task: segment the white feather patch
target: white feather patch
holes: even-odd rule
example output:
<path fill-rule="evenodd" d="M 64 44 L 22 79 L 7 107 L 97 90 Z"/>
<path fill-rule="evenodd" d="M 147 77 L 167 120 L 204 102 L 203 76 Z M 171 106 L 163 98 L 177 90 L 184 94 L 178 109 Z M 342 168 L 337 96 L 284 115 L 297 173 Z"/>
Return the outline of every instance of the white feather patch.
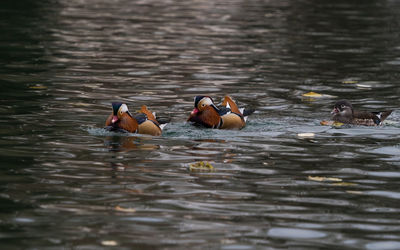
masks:
<path fill-rule="evenodd" d="M 120 107 L 120 111 L 122 111 L 124 113 L 128 111 L 128 108 L 126 104 L 122 104 Z"/>
<path fill-rule="evenodd" d="M 159 126 L 161 130 L 165 129 L 163 128 L 168 124 L 166 123 L 164 124 L 160 124 Z"/>

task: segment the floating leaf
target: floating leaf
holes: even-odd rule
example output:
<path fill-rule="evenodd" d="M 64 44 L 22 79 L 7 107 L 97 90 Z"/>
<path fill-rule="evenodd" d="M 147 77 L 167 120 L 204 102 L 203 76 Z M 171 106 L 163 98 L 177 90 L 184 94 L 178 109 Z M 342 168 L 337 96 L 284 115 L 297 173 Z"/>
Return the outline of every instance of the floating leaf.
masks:
<path fill-rule="evenodd" d="M 320 122 L 320 125 L 326 126 L 330 126 L 333 125 L 333 121 L 328 121 L 324 120 Z"/>
<path fill-rule="evenodd" d="M 346 80 L 342 82 L 345 84 L 355 84 L 359 82 L 355 80 L 354 80 Z"/>
<path fill-rule="evenodd" d="M 305 93 L 301 96 L 310 97 L 321 97 L 324 95 L 314 92 L 307 92 L 309 93 Z"/>
<path fill-rule="evenodd" d="M 213 171 L 214 169 L 214 168 L 209 162 L 205 162 L 201 161 L 189 165 L 189 170 L 192 171 Z"/>
<path fill-rule="evenodd" d="M 333 122 L 332 126 L 337 127 L 343 126 L 344 124 L 345 123 L 338 122 L 334 121 L 336 122 Z"/>
<path fill-rule="evenodd" d="M 339 183 L 334 183 L 331 185 L 340 186 L 353 186 L 358 185 L 356 183 L 344 182 L 337 182 Z"/>
<path fill-rule="evenodd" d="M 115 209 L 117 211 L 131 213 L 133 213 L 137 211 L 133 208 L 123 208 L 119 206 L 116 206 Z"/>
<path fill-rule="evenodd" d="M 105 240 L 101 242 L 102 245 L 107 246 L 116 246 L 119 244 L 115 241 L 111 240 Z"/>
<path fill-rule="evenodd" d="M 320 125 L 327 126 L 339 127 L 344 125 L 344 123 L 333 121 L 328 121 L 324 120 L 320 122 Z"/>
<path fill-rule="evenodd" d="M 298 133 L 297 136 L 301 138 L 313 138 L 315 137 L 315 133 L 314 133 L 308 132 L 310 133 Z"/>
<path fill-rule="evenodd" d="M 308 179 L 314 181 L 324 182 L 325 181 L 336 182 L 340 182 L 343 180 L 339 178 L 330 177 L 326 177 L 314 176 L 308 176 Z"/>
<path fill-rule="evenodd" d="M 313 101 L 317 100 L 314 98 L 333 98 L 337 96 L 335 96 L 326 94 L 322 94 L 314 92 L 307 92 L 309 93 L 305 93 L 301 95 L 306 98 L 304 99 L 307 101 Z"/>
<path fill-rule="evenodd" d="M 28 88 L 33 89 L 47 89 L 47 87 L 42 85 L 34 85 L 36 86 L 31 86 Z"/>

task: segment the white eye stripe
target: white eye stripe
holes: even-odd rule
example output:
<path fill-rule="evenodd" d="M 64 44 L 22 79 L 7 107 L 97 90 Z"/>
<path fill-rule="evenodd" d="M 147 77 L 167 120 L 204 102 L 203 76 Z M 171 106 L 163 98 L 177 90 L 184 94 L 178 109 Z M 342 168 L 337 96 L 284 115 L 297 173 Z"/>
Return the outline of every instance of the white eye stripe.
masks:
<path fill-rule="evenodd" d="M 128 108 L 126 104 L 122 104 L 119 110 L 122 114 L 123 113 L 128 112 Z"/>
<path fill-rule="evenodd" d="M 213 104 L 212 100 L 208 97 L 207 97 L 205 98 L 204 98 L 202 102 L 202 106 L 205 105 L 212 105 Z"/>

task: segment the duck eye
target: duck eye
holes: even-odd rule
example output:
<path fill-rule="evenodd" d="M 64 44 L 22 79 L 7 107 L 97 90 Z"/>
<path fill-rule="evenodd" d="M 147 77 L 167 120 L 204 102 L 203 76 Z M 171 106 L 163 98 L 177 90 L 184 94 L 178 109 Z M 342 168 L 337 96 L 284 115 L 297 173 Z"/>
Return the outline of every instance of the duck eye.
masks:
<path fill-rule="evenodd" d="M 205 107 L 206 105 L 204 103 L 200 106 Z"/>
<path fill-rule="evenodd" d="M 342 109 L 346 107 L 345 106 L 343 103 L 341 106 Z"/>

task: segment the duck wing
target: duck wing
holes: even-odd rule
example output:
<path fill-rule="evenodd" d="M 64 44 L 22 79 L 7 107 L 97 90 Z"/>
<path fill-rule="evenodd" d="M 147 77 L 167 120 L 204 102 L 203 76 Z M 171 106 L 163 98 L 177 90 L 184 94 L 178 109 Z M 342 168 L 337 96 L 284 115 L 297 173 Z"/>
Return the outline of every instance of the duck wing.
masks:
<path fill-rule="evenodd" d="M 376 112 L 372 112 L 373 114 L 379 118 L 381 122 L 385 120 L 392 112 L 392 110 L 388 111 L 384 111 Z"/>
<path fill-rule="evenodd" d="M 143 113 L 138 113 L 140 114 L 136 114 L 134 117 L 134 119 L 136 119 L 139 125 L 146 121 L 147 119 L 148 121 L 147 115 Z"/>
<path fill-rule="evenodd" d="M 386 119 L 391 113 L 393 111 L 386 111 L 374 112 L 358 111 L 354 111 L 353 116 L 354 119 L 361 120 L 366 120 L 373 121 L 374 124 L 379 125 L 380 125 L 382 121 Z"/>
<path fill-rule="evenodd" d="M 220 116 L 222 116 L 228 114 L 232 112 L 230 108 L 221 106 L 220 108 L 219 106 L 217 110 L 216 110 Z"/>
<path fill-rule="evenodd" d="M 244 107 L 242 113 L 244 117 L 245 115 L 245 117 L 250 115 L 255 112 L 255 109 L 250 107 L 246 107 L 245 109 Z"/>

